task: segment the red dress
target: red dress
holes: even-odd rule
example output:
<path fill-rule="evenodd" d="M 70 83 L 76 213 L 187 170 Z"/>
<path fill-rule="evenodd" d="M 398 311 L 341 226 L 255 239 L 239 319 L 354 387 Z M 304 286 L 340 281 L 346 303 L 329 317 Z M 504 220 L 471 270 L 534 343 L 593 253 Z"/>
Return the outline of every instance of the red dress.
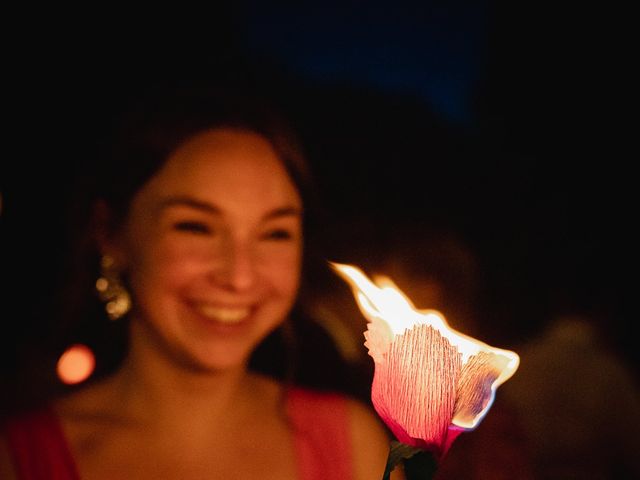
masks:
<path fill-rule="evenodd" d="M 293 431 L 295 452 L 299 478 L 303 480 L 347 480 L 352 477 L 352 460 L 350 448 L 349 421 L 346 398 L 340 395 L 297 388 L 292 388 L 287 392 L 286 407 Z M 80 480 L 77 468 L 57 417 L 51 409 L 44 409 L 9 420 L 5 426 L 4 431 L 18 480 Z"/>

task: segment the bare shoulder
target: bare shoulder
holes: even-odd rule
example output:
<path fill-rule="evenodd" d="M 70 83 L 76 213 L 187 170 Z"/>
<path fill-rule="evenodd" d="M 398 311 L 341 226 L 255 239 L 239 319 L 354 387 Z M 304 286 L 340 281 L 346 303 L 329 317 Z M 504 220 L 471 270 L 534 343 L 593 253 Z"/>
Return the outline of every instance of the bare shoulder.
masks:
<path fill-rule="evenodd" d="M 81 425 L 74 419 L 85 417 L 92 409 L 91 405 L 99 395 L 98 388 L 89 387 L 52 401 L 49 405 L 56 413 L 56 416 L 66 425 Z M 9 441 L 4 431 L 0 428 L 0 479 L 5 480 L 17 480 L 19 475 L 10 452 Z M 72 427 L 69 431 L 74 432 L 80 429 Z M 69 433 L 66 428 L 64 433 Z"/>
<path fill-rule="evenodd" d="M 6 439 L 1 433 L 0 436 L 0 478 L 8 480 L 15 480 L 17 479 L 12 461 L 10 456 Z"/>
<path fill-rule="evenodd" d="M 120 412 L 122 403 L 114 392 L 109 381 L 101 381 L 94 384 L 88 385 L 55 400 L 52 404 L 53 409 L 58 419 L 66 440 L 75 456 L 81 456 L 88 450 L 92 451 L 102 445 L 106 438 L 106 433 L 122 423 Z"/>
<path fill-rule="evenodd" d="M 53 403 L 54 410 L 60 418 L 65 421 L 76 418 L 96 416 L 103 412 L 107 412 L 113 409 L 118 402 L 113 392 L 114 392 L 112 379 L 105 379 L 83 387 L 73 392 L 58 398 Z"/>
<path fill-rule="evenodd" d="M 363 479 L 381 479 L 385 468 L 391 439 L 378 416 L 371 408 L 359 401 L 351 399 L 347 402 L 349 406 L 351 435 L 354 466 L 354 478 L 358 480 Z M 400 480 L 399 472 L 393 472 L 392 479 Z"/>

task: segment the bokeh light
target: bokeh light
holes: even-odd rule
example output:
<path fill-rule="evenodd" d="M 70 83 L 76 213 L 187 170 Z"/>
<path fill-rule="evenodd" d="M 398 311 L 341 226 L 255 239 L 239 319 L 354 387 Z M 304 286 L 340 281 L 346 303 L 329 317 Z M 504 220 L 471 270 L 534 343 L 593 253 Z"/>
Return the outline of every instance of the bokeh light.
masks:
<path fill-rule="evenodd" d="M 59 379 L 64 383 L 70 385 L 77 384 L 83 382 L 93 373 L 95 366 L 95 358 L 91 349 L 85 345 L 81 344 L 76 344 L 69 347 L 60 357 L 57 364 L 57 374 Z"/>

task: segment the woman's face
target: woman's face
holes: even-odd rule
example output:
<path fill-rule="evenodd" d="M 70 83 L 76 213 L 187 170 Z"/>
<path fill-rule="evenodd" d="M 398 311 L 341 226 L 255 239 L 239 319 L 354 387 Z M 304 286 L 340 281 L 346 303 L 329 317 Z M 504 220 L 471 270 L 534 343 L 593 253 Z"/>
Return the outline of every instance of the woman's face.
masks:
<path fill-rule="evenodd" d="M 298 192 L 281 161 L 268 141 L 255 133 L 232 129 L 214 129 L 192 137 L 172 154 L 166 163 L 141 189 L 133 199 L 128 218 L 115 245 L 117 258 L 127 272 L 134 299 L 132 334 L 163 353 L 189 367 L 201 370 L 218 370 L 245 365 L 256 345 L 282 322 L 293 305 L 299 284 L 302 252 L 302 203 Z"/>

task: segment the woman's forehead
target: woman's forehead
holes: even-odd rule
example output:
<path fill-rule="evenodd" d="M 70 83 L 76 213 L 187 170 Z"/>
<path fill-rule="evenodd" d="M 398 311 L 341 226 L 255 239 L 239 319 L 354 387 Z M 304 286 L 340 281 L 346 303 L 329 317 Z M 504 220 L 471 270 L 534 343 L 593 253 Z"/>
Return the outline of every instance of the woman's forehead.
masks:
<path fill-rule="evenodd" d="M 240 130 L 221 129 L 208 131 L 191 138 L 171 156 L 161 170 L 142 189 L 140 196 L 159 200 L 169 197 L 191 197 L 203 202 L 215 205 L 222 210 L 228 209 L 240 211 L 245 210 L 257 211 L 263 209 L 294 208 L 301 209 L 302 205 L 299 193 L 285 167 L 268 140 L 254 133 Z"/>
<path fill-rule="evenodd" d="M 246 129 L 227 127 L 218 127 L 199 132 L 187 138 L 175 149 L 170 158 L 188 159 L 201 156 L 229 155 L 240 156 L 264 156 L 268 155 L 278 157 L 270 141 L 265 137 L 255 132 Z"/>

